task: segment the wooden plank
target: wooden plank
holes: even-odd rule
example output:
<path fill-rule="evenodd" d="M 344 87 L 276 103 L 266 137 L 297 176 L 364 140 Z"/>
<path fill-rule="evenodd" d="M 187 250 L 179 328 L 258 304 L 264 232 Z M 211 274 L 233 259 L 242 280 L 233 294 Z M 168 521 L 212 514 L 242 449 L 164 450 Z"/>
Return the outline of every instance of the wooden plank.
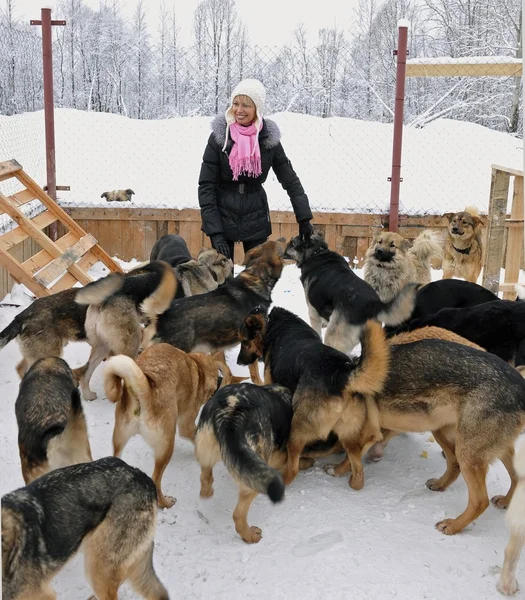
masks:
<path fill-rule="evenodd" d="M 327 225 L 325 231 L 325 241 L 327 244 L 330 250 L 335 251 L 335 243 L 336 225 Z"/>
<path fill-rule="evenodd" d="M 523 177 L 524 175 L 524 171 L 499 165 L 493 164 L 491 166 L 492 170 L 493 169 L 505 172 L 519 177 Z"/>
<path fill-rule="evenodd" d="M 0 250 L 0 264 L 8 270 L 11 276 L 16 282 L 24 285 L 38 297 L 46 296 L 49 295 L 49 291 L 37 282 L 27 273 L 23 269 L 19 262 L 7 252 Z"/>
<path fill-rule="evenodd" d="M 41 250 L 24 261 L 22 265 L 27 272 L 34 274 L 53 260 L 53 257 L 45 250 Z M 78 241 L 78 239 L 76 235 L 72 233 L 67 233 L 55 242 L 59 248 L 63 251 L 70 247 Z"/>
<path fill-rule="evenodd" d="M 189 230 L 189 241 L 188 246 L 192 257 L 197 257 L 202 247 L 202 239 L 201 224 L 197 222 L 192 222 L 194 223 L 190 223 Z"/>
<path fill-rule="evenodd" d="M 87 253 L 79 260 L 78 265 L 81 269 L 87 273 L 98 261 L 98 259 L 91 251 Z"/>
<path fill-rule="evenodd" d="M 358 238 L 357 243 L 357 252 L 356 250 L 357 261 L 356 268 L 362 268 L 363 266 L 365 255 L 370 245 L 372 240 L 368 238 Z"/>
<path fill-rule="evenodd" d="M 510 283 L 503 283 L 499 285 L 499 291 L 503 291 L 505 293 L 510 293 L 510 299 L 515 299 L 516 295 L 515 287 L 514 286 L 518 284 L 517 280 L 516 282 Z M 519 284 L 522 285 L 524 284 Z"/>
<path fill-rule="evenodd" d="M 78 283 L 77 279 L 71 275 L 67 270 L 64 275 L 48 289 L 53 294 L 66 289 L 70 289 Z"/>
<path fill-rule="evenodd" d="M 20 226 L 18 226 L 13 229 L 0 236 L 0 248 L 6 250 L 30 237 L 28 232 Z M 32 219 L 32 223 L 39 229 L 43 229 L 56 221 L 56 217 L 48 211 L 44 211 Z"/>
<path fill-rule="evenodd" d="M 492 174 L 489 207 L 488 213 L 490 217 L 487 230 L 487 242 L 485 246 L 485 254 L 483 272 L 482 285 L 496 294 L 499 288 L 500 270 L 502 262 L 502 254 L 505 231 L 505 221 L 510 179 L 510 175 L 501 171 L 493 169 Z"/>
<path fill-rule="evenodd" d="M 46 288 L 62 274 L 78 261 L 84 254 L 96 245 L 97 241 L 91 234 L 87 234 L 72 246 L 66 249 L 63 254 L 51 262 L 34 276 L 35 280 L 40 283 Z"/>
<path fill-rule="evenodd" d="M 36 195 L 30 190 L 25 189 L 12 195 L 7 198 L 11 203 L 14 206 L 20 207 L 36 199 L 37 199 Z"/>
<path fill-rule="evenodd" d="M 22 167 L 16 160 L 12 159 L 6 161 L 0 162 L 0 181 L 13 177 L 15 173 L 22 171 Z"/>
<path fill-rule="evenodd" d="M 149 253 L 146 257 L 145 244 L 145 227 L 143 222 L 139 222 L 135 221 L 133 224 L 134 254 L 131 258 L 134 258 L 140 261 L 143 261 L 149 259 Z"/>
<path fill-rule="evenodd" d="M 116 256 L 122 259 L 122 247 L 123 243 L 122 230 L 122 221 L 108 221 L 109 229 L 109 235 L 111 236 L 112 244 L 112 250 L 110 253 L 111 256 Z"/>
<path fill-rule="evenodd" d="M 122 221 L 122 254 L 121 258 L 126 261 L 130 261 L 136 254 L 134 246 L 134 223 L 130 221 Z M 149 254 L 148 256 L 143 260 L 149 259 Z"/>
<path fill-rule="evenodd" d="M 406 77 L 431 77 L 442 76 L 451 77 L 462 76 L 466 77 L 485 76 L 494 76 L 521 77 L 522 73 L 522 63 L 505 63 L 483 62 L 471 64 L 467 62 L 449 63 L 428 63 L 424 64 L 418 63 L 414 64 L 407 61 L 406 68 Z"/>
<path fill-rule="evenodd" d="M 167 232 L 170 234 L 179 234 L 179 223 L 175 221 L 171 220 L 169 222 L 168 220 L 168 225 Z"/>
<path fill-rule="evenodd" d="M 189 222 L 185 221 L 181 221 L 179 224 L 179 232 L 178 234 L 185 240 L 189 247 L 190 244 L 191 232 L 191 226 Z"/>
<path fill-rule="evenodd" d="M 380 226 L 356 226 L 342 225 L 341 227 L 342 235 L 345 237 L 359 237 L 372 238 L 379 234 L 384 229 Z M 400 229 L 399 234 L 404 235 Z"/>
<path fill-rule="evenodd" d="M 523 222 L 520 227 L 513 227 L 508 230 L 505 269 L 504 283 L 514 282 L 518 280 L 519 276 L 520 260 L 524 245 L 524 233 Z M 519 221 L 524 214 L 524 201 L 523 176 L 515 176 L 513 198 L 511 210 L 511 219 Z M 515 293 L 505 292 L 503 296 L 504 299 L 514 299 Z"/>
<path fill-rule="evenodd" d="M 117 247 L 120 243 L 112 238 L 110 227 L 110 221 L 108 220 L 98 221 L 98 242 L 101 246 L 105 248 L 109 255 L 112 256 L 116 255 L 115 251 Z"/>

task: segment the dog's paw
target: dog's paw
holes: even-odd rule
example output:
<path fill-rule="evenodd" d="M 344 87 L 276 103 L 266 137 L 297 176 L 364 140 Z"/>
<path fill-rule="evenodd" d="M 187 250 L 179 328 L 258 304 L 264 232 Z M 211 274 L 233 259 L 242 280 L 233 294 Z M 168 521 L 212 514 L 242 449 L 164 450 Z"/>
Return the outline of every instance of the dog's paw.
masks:
<path fill-rule="evenodd" d="M 201 488 L 200 493 L 200 497 L 203 498 L 210 498 L 213 496 L 214 492 L 213 486 L 208 488 Z"/>
<path fill-rule="evenodd" d="M 500 509 L 507 509 L 510 503 L 510 500 L 505 496 L 501 495 L 497 495 L 491 498 L 491 503 L 495 506 Z"/>
<path fill-rule="evenodd" d="M 248 535 L 242 536 L 242 538 L 245 542 L 250 544 L 257 543 L 261 540 L 262 536 L 262 530 L 259 528 L 255 526 L 250 526 L 250 532 Z"/>
<path fill-rule="evenodd" d="M 425 485 L 430 490 L 443 492 L 446 488 L 442 487 L 444 486 L 439 485 L 439 479 L 435 478 L 432 478 L 427 481 Z"/>
<path fill-rule="evenodd" d="M 305 470 L 310 468 L 314 465 L 315 461 L 313 458 L 305 457 L 301 457 L 299 464 L 299 469 L 301 470 Z"/>
<path fill-rule="evenodd" d="M 361 490 L 364 486 L 364 477 L 361 476 L 357 477 L 353 475 L 350 475 L 349 481 L 349 485 L 353 490 L 357 491 Z"/>
<path fill-rule="evenodd" d="M 455 519 L 445 519 L 442 521 L 438 522 L 435 526 L 437 530 L 446 535 L 453 535 L 459 531 L 455 523 Z"/>
<path fill-rule="evenodd" d="M 159 506 L 162 508 L 171 508 L 176 502 L 177 501 L 175 497 L 170 496 L 166 495 L 163 495 L 163 500 L 159 500 Z"/>
<path fill-rule="evenodd" d="M 515 578 L 512 580 L 503 582 L 501 578 L 498 582 L 497 587 L 498 591 L 503 594 L 508 596 L 516 594 L 519 588 L 518 582 Z"/>
<path fill-rule="evenodd" d="M 379 462 L 383 458 L 384 454 L 384 445 L 380 443 L 375 443 L 369 450 L 366 455 L 365 459 L 367 463 L 375 462 Z"/>
<path fill-rule="evenodd" d="M 325 472 L 329 475 L 333 477 L 335 477 L 337 476 L 336 471 L 337 464 L 325 464 L 323 468 Z"/>

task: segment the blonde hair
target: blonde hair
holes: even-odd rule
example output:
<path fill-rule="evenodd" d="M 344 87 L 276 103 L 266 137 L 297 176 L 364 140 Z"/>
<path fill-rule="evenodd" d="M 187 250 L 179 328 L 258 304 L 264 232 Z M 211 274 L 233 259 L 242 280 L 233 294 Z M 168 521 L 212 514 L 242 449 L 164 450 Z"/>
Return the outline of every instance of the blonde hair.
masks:
<path fill-rule="evenodd" d="M 242 94 L 235 96 L 232 102 L 232 106 L 235 100 L 239 100 L 240 102 L 244 102 L 248 104 L 250 106 L 254 106 L 255 108 L 255 104 L 253 101 L 249 96 Z"/>

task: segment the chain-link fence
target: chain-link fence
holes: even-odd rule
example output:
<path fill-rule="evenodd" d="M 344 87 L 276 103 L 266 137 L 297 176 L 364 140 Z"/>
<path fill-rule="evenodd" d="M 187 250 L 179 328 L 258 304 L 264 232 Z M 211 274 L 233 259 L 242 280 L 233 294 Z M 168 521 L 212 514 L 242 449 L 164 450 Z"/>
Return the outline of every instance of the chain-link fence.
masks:
<path fill-rule="evenodd" d="M 209 135 L 212 116 L 225 112 L 233 86 L 244 77 L 258 77 L 267 87 L 267 115 L 279 125 L 285 149 L 308 194 L 313 211 L 388 213 L 392 151 L 392 128 L 395 81 L 395 33 L 368 69 L 355 45 L 348 44 L 337 32 L 326 31 L 316 47 L 253 47 L 237 38 L 235 43 L 215 47 L 203 38 L 191 47 L 183 47 L 168 35 L 153 43 L 145 36 L 128 37 L 120 29 L 83 32 L 76 23 L 55 34 L 54 61 L 57 185 L 70 185 L 71 192 L 59 192 L 59 201 L 66 206 L 109 206 L 100 195 L 107 190 L 132 188 L 134 206 L 197 208 L 197 184 L 202 155 Z M 491 163 L 521 166 L 522 136 L 522 95 L 520 81 L 514 76 L 472 77 L 415 77 L 407 80 L 400 211 L 407 214 L 433 214 L 477 204 L 484 211 L 488 203 Z M 42 184 L 44 180 L 43 124 L 40 39 L 34 32 L 0 26 L 0 77 L 9 85 L 1 86 L 0 111 L 8 116 L 1 116 L 0 159 L 15 158 Z M 265 187 L 273 210 L 291 210 L 288 198 L 271 170 Z M 502 58 L 492 57 L 487 60 L 501 63 Z"/>

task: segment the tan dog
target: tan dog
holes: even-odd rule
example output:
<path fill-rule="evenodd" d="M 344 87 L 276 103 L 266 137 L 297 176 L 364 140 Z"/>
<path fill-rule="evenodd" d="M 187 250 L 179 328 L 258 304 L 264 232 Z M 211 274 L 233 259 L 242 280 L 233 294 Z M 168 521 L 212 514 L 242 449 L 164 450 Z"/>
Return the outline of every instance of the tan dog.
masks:
<path fill-rule="evenodd" d="M 105 198 L 109 202 L 115 201 L 118 202 L 131 201 L 131 196 L 135 194 L 134 190 L 128 189 L 124 190 L 121 189 L 105 192 L 101 195 L 101 198 Z"/>
<path fill-rule="evenodd" d="M 482 222 L 476 207 L 467 207 L 464 211 L 453 213 L 447 213 L 443 216 L 449 220 L 447 237 L 445 243 L 445 249 L 443 263 L 443 279 L 448 279 L 454 277 L 459 277 L 476 284 L 482 268 L 482 245 L 481 236 Z"/>
<path fill-rule="evenodd" d="M 376 236 L 365 254 L 364 271 L 364 279 L 377 293 L 383 302 L 390 302 L 408 282 L 412 282 L 424 285 L 431 281 L 430 267 L 432 258 L 440 258 L 443 254 L 438 234 L 431 230 L 425 230 L 414 240 L 413 244 L 398 233 L 392 232 L 383 232 Z"/>
<path fill-rule="evenodd" d="M 163 494 L 161 487 L 162 476 L 173 454 L 176 428 L 178 423 L 180 435 L 193 441 L 196 429 L 196 420 L 200 407 L 208 401 L 218 388 L 231 383 L 236 383 L 245 379 L 233 376 L 226 364 L 209 354 L 197 353 L 188 354 L 166 343 L 162 343 L 147 348 L 135 361 L 127 356 L 121 355 L 110 358 L 106 364 L 104 380 L 107 398 L 116 404 L 113 438 L 114 455 L 120 457 L 129 438 L 140 433 L 155 453 L 155 467 L 152 478 L 157 488 L 159 505 L 168 508 L 175 504 L 176 499 Z"/>
<path fill-rule="evenodd" d="M 516 577 L 517 565 L 524 547 L 525 547 L 525 445 L 523 442 L 514 459 L 514 464 L 519 480 L 513 497 L 508 509 L 506 517 L 506 523 L 511 535 L 507 546 L 505 550 L 505 557 L 498 584 L 498 589 L 502 594 L 509 595 L 513 595 L 519 589 Z"/>

